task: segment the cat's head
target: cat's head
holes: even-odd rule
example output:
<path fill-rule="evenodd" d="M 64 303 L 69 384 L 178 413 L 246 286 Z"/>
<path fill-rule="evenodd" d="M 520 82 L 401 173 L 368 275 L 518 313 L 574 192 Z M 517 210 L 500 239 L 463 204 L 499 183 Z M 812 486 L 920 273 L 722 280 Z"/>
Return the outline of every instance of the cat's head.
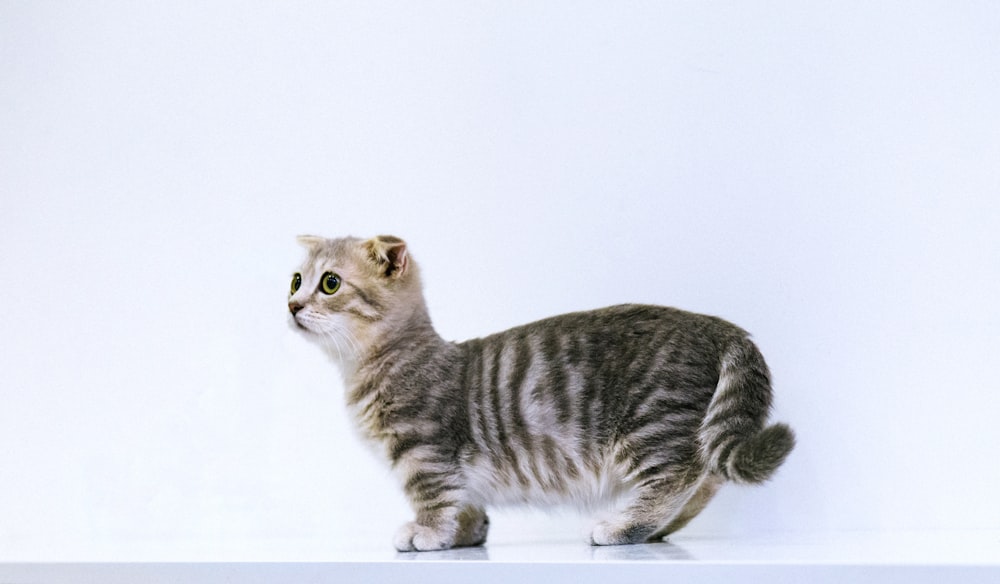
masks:
<path fill-rule="evenodd" d="M 325 348 L 329 354 L 345 365 L 356 361 L 392 332 L 426 319 L 426 307 L 423 299 L 418 269 L 402 239 L 383 235 L 368 240 L 352 237 L 329 239 L 313 236 L 299 236 L 298 241 L 309 251 L 306 260 L 292 277 L 288 302 L 291 325 Z"/>

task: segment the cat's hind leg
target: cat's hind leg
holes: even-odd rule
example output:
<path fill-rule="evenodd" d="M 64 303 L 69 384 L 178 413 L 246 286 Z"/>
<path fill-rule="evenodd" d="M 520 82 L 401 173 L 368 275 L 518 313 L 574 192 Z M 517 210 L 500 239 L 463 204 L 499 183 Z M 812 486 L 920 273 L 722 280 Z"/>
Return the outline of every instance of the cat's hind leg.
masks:
<path fill-rule="evenodd" d="M 649 537 L 649 542 L 659 541 L 684 527 L 703 510 L 725 481 L 720 477 L 710 474 L 704 478 L 699 486 L 677 515 L 670 519 L 669 523 Z"/>
<path fill-rule="evenodd" d="M 593 528 L 590 538 L 591 545 L 615 545 L 643 543 L 659 532 L 668 519 L 681 513 L 687 503 L 695 494 L 698 487 L 697 481 L 689 480 L 683 481 L 671 480 L 663 476 L 656 476 L 645 481 L 636 488 L 636 496 L 613 518 L 601 521 Z"/>

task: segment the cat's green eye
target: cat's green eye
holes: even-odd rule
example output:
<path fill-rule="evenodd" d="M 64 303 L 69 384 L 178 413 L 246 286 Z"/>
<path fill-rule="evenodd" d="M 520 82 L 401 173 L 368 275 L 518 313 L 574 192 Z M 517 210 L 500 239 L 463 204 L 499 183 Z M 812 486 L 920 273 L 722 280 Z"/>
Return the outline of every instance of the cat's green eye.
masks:
<path fill-rule="evenodd" d="M 301 274 L 295 273 L 293 276 L 290 289 L 290 293 L 294 295 L 298 291 L 301 286 L 302 282 Z"/>
<path fill-rule="evenodd" d="M 320 285 L 321 290 L 326 294 L 331 295 L 339 290 L 341 283 L 340 277 L 331 272 L 327 272 L 322 277 Z"/>

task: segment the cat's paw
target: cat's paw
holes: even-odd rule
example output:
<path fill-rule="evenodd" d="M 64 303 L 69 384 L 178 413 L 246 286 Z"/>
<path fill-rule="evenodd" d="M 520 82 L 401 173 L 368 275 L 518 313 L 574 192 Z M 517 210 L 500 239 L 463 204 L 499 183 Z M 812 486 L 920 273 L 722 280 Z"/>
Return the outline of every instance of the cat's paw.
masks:
<path fill-rule="evenodd" d="M 615 528 L 606 522 L 601 522 L 594 526 L 589 537 L 589 543 L 596 546 L 615 545 L 614 536 Z"/>
<path fill-rule="evenodd" d="M 454 546 L 454 534 L 441 533 L 429 527 L 421 525 L 415 522 L 409 522 L 398 529 L 394 541 L 394 546 L 399 552 L 420 551 L 428 551 L 448 549 Z"/>
<path fill-rule="evenodd" d="M 488 535 L 489 525 L 489 518 L 481 511 L 476 512 L 469 512 L 466 517 L 462 517 L 460 523 L 461 527 L 455 543 L 456 546 L 478 546 L 484 544 Z"/>
<path fill-rule="evenodd" d="M 632 544 L 645 542 L 648 537 L 655 531 L 655 528 L 643 525 L 628 525 L 624 526 L 606 521 L 603 521 L 595 525 L 590 535 L 590 544 L 596 546 L 619 545 Z"/>

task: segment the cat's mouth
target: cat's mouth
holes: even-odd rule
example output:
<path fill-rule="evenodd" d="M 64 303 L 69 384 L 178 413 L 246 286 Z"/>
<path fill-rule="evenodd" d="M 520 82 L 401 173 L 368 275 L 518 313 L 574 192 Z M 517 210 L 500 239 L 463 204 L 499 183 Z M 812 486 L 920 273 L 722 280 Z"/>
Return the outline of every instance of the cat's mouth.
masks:
<path fill-rule="evenodd" d="M 300 321 L 297 315 L 290 315 L 289 319 L 289 323 L 293 328 L 297 330 L 311 333 L 312 331 L 305 325 Z"/>

